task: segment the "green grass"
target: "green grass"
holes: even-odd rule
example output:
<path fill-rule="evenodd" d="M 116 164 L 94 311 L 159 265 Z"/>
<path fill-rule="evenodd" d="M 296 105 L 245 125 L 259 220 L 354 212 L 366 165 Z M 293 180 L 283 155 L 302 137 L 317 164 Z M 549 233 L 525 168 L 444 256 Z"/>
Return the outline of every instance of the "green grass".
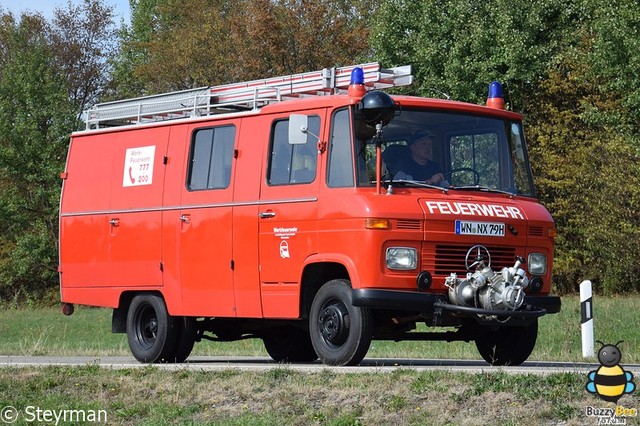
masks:
<path fill-rule="evenodd" d="M 511 375 L 501 372 L 470 374 L 441 371 L 420 372 L 401 370 L 390 373 L 337 374 L 325 370 L 317 373 L 301 373 L 283 367 L 263 372 L 242 372 L 235 370 L 212 372 L 179 370 L 167 371 L 152 367 L 124 370 L 103 369 L 96 366 L 80 367 L 10 368 L 0 369 L 0 407 L 13 406 L 25 417 L 28 407 L 39 407 L 43 410 L 105 410 L 109 424 L 161 425 L 166 424 L 247 425 L 422 425 L 427 424 L 450 425 L 465 425 L 596 424 L 596 418 L 587 419 L 584 413 L 587 406 L 604 407 L 608 405 L 584 391 L 585 376 L 567 373 L 545 376 Z M 622 397 L 620 404 L 631 408 L 638 400 L 636 395 Z"/>
<path fill-rule="evenodd" d="M 58 308 L 0 309 L 0 355 L 86 355 L 91 356 L 130 355 L 125 334 L 111 334 L 111 310 L 78 306 L 75 313 L 69 317 L 63 316 Z M 637 307 L 640 306 L 640 295 L 621 297 L 594 297 L 595 338 L 609 344 L 622 340 L 626 341 L 621 346 L 623 356 L 622 363 L 640 363 L 640 315 Z M 563 297 L 562 313 L 543 317 L 540 321 L 538 340 L 530 360 L 583 361 L 581 349 L 579 300 L 576 296 Z M 457 342 L 401 342 L 373 341 L 367 357 L 396 358 L 480 359 L 473 343 Z M 260 340 L 253 339 L 236 342 L 226 343 L 204 341 L 196 344 L 193 354 L 215 356 L 234 355 L 267 356 Z"/>
<path fill-rule="evenodd" d="M 460 373 L 444 370 L 418 372 L 401 368 L 389 373 L 335 373 L 328 370 L 304 374 L 282 366 L 263 372 L 244 372 L 232 369 L 212 372 L 185 370 L 169 371 L 150 366 L 133 369 L 114 370 L 88 365 L 81 367 L 29 367 L 0 369 L 0 408 L 13 405 L 19 412 L 18 424 L 55 424 L 51 422 L 32 422 L 26 417 L 29 406 L 47 410 L 105 410 L 109 424 L 139 425 L 337 425 L 486 425 L 571 425 L 598 424 L 598 418 L 585 416 L 586 407 L 612 407 L 585 391 L 586 375 L 574 373 L 551 374 L 543 376 L 524 374 L 510 375 L 498 370 L 475 374 Z M 77 307 L 74 316 L 64 317 L 57 308 L 0 309 L 0 355 L 87 355 L 91 356 L 130 355 L 125 335 L 110 333 L 111 313 L 108 309 Z M 640 295 L 613 298 L 595 297 L 596 338 L 610 343 L 625 339 L 622 364 L 640 362 L 640 316 L 636 311 Z M 582 361 L 578 297 L 565 297 L 561 314 L 545 317 L 541 320 L 538 344 L 530 360 Z M 391 358 L 456 358 L 479 359 L 473 344 L 433 342 L 374 342 L 368 356 Z M 196 345 L 195 355 L 267 355 L 260 340 L 248 340 L 234 343 L 203 342 Z M 638 408 L 640 391 L 625 396 L 618 403 L 629 408 Z M 627 418 L 626 424 L 639 424 L 640 418 Z"/>

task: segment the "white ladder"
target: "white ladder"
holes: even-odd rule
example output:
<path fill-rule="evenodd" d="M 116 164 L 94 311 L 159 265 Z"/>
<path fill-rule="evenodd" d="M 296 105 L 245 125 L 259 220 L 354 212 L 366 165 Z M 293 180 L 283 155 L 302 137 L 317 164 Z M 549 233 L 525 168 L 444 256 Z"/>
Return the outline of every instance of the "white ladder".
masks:
<path fill-rule="evenodd" d="M 409 85 L 413 80 L 411 65 L 385 69 L 378 63 L 371 63 L 335 68 L 327 68 L 317 71 L 210 87 L 205 87 L 98 104 L 85 112 L 87 130 L 117 126 L 148 123 L 167 120 L 258 109 L 267 104 L 300 97 L 316 96 L 343 93 L 348 89 L 351 73 L 354 68 L 359 67 L 363 70 L 365 87 L 370 90 Z"/>

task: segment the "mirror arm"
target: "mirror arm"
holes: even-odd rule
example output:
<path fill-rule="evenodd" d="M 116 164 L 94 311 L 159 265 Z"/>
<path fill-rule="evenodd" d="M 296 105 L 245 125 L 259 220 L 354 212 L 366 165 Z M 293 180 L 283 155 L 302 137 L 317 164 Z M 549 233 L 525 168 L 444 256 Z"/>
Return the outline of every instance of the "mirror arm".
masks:
<path fill-rule="evenodd" d="M 376 123 L 376 134 L 373 139 L 375 143 L 376 151 L 376 193 L 381 195 L 382 165 L 382 155 L 381 146 L 383 142 L 382 135 L 382 122 Z"/>
<path fill-rule="evenodd" d="M 300 131 L 305 134 L 309 134 L 319 140 L 320 139 L 318 135 L 316 135 L 308 130 L 307 126 L 301 126 Z"/>

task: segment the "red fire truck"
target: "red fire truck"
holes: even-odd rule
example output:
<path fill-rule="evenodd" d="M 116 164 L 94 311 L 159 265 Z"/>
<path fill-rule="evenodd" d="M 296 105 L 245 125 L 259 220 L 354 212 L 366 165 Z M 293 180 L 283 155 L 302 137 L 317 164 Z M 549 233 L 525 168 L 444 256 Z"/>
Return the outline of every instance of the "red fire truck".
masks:
<path fill-rule="evenodd" d="M 410 66 L 383 69 L 378 62 L 100 104 L 86 112 L 87 129 L 73 133 L 63 178 L 60 214 L 60 275 L 63 312 L 70 315 L 75 304 L 113 308 L 112 332 L 127 334 L 131 351 L 139 362 L 182 362 L 189 356 L 196 341 L 260 338 L 275 361 L 354 365 L 365 357 L 372 339 L 474 341 L 482 358 L 493 365 L 520 364 L 530 356 L 536 341 L 539 316 L 560 311 L 560 299 L 550 294 L 555 227 L 549 212 L 536 201 L 520 115 L 504 110 L 500 84 L 492 83 L 487 106 L 443 100 L 385 94 L 381 89 L 412 83 Z"/>

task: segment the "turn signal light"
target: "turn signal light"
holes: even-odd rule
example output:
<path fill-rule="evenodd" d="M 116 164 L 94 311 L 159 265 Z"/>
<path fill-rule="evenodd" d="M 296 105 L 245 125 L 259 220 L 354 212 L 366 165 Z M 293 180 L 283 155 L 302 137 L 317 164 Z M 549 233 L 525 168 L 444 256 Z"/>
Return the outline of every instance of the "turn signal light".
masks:
<path fill-rule="evenodd" d="M 386 230 L 391 229 L 391 222 L 389 219 L 385 219 L 367 218 L 369 219 L 365 219 L 365 228 L 368 229 L 384 229 Z"/>

